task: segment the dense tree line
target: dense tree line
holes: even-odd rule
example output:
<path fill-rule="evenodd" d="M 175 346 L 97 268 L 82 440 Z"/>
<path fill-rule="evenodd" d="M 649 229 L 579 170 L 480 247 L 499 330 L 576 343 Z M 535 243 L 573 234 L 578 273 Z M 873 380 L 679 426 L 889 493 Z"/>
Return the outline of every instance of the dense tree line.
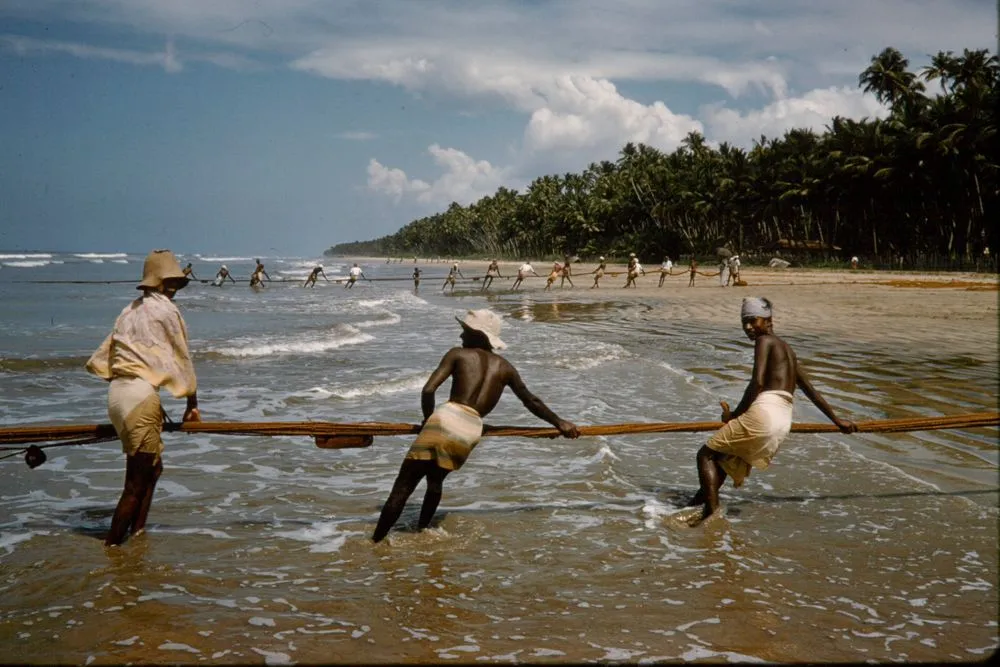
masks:
<path fill-rule="evenodd" d="M 616 161 L 593 163 L 581 173 L 539 176 L 522 192 L 504 188 L 465 207 L 454 202 L 446 211 L 413 221 L 394 234 L 370 241 L 338 244 L 326 254 L 411 256 L 537 258 L 573 253 L 589 258 L 600 254 L 620 257 L 635 250 L 645 257 L 707 255 L 723 245 L 742 253 L 771 253 L 781 239 L 807 243 L 832 257 L 858 254 L 874 264 L 903 260 L 910 266 L 967 267 L 975 264 L 985 246 L 1000 250 L 997 202 L 999 150 L 996 121 L 1000 64 L 987 50 L 966 50 L 960 55 L 940 51 L 920 73 L 908 71 L 909 61 L 894 47 L 877 54 L 859 77 L 859 86 L 888 107 L 887 117 L 856 121 L 835 116 L 822 134 L 795 128 L 780 138 L 761 137 L 747 150 L 724 143 L 713 149 L 699 133 L 691 133 L 674 152 L 666 153 L 642 144 L 625 144 Z"/>

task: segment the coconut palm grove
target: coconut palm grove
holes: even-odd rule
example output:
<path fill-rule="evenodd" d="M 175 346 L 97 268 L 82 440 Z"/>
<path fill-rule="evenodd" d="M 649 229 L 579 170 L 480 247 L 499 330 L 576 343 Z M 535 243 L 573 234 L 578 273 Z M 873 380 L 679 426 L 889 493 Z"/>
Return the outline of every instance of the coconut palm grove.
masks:
<path fill-rule="evenodd" d="M 588 259 L 597 255 L 622 256 L 634 250 L 647 257 L 711 255 L 721 245 L 756 258 L 781 248 L 807 247 L 819 252 L 812 257 L 832 261 L 859 254 L 871 265 L 950 269 L 976 268 L 986 249 L 1000 250 L 997 202 L 999 150 L 996 121 L 1000 65 L 986 49 L 938 52 L 920 72 L 911 71 L 904 55 L 891 46 L 873 57 L 859 77 L 859 87 L 875 96 L 887 109 L 886 117 L 852 120 L 834 116 L 821 134 L 808 129 L 790 129 L 781 138 L 758 137 L 748 150 L 725 143 L 713 148 L 700 133 L 690 133 L 676 150 L 667 153 L 642 144 L 626 143 L 615 160 L 591 164 L 582 172 L 538 177 L 522 192 L 504 188 L 465 207 L 453 202 L 447 210 L 409 223 L 395 233 L 378 239 L 334 245 L 326 255 L 537 258 L 575 254 Z"/>

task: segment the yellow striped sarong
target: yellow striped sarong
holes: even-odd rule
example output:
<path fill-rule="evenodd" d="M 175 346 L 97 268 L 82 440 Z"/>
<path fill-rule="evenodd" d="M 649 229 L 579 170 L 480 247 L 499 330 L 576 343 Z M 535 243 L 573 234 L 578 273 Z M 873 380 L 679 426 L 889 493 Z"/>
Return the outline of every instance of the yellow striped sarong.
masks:
<path fill-rule="evenodd" d="M 405 457 L 409 459 L 434 461 L 440 468 L 451 471 L 458 470 L 464 463 L 481 438 L 483 427 L 482 419 L 477 411 L 470 407 L 456 402 L 448 401 L 437 408 L 428 419 L 407 453 Z"/>

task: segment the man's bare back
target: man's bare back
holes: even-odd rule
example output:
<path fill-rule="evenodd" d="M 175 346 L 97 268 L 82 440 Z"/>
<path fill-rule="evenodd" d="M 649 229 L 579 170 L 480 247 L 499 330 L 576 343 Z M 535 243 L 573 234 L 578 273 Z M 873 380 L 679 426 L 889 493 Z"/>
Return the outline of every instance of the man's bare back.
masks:
<path fill-rule="evenodd" d="M 434 412 L 434 392 L 449 376 L 453 378 L 449 400 L 472 408 L 484 417 L 494 409 L 500 399 L 505 388 L 509 387 L 528 409 L 539 418 L 554 424 L 561 421 L 542 401 L 529 391 L 515 368 L 503 357 L 481 348 L 469 347 L 456 347 L 447 352 L 424 386 L 422 393 L 422 408 L 425 421 Z M 569 432 L 573 425 L 567 424 L 565 431 Z"/>

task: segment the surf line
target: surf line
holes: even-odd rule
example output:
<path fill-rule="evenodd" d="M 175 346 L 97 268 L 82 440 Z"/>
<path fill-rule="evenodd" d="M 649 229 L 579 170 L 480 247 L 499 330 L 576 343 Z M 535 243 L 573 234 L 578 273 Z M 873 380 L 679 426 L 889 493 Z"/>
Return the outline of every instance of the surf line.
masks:
<path fill-rule="evenodd" d="M 173 432 L 260 436 L 306 436 L 314 438 L 315 446 L 326 449 L 361 448 L 372 445 L 375 436 L 399 436 L 420 433 L 420 424 L 377 422 L 341 423 L 316 421 L 292 422 L 169 422 L 163 425 L 163 432 Z M 32 469 L 45 461 L 44 449 L 50 447 L 92 444 L 112 440 L 118 437 L 113 425 L 107 423 L 0 428 L 0 452 L 10 452 L 0 456 L 0 461 L 24 454 L 25 461 Z M 856 422 L 859 433 L 884 433 L 1000 426 L 1000 412 L 982 412 L 948 416 L 893 419 Z M 579 427 L 580 436 L 599 436 L 655 433 L 715 431 L 723 426 L 722 422 L 671 422 L 625 423 L 584 426 Z M 559 430 L 551 427 L 527 427 L 484 425 L 483 436 L 508 437 L 553 438 L 559 436 Z M 791 431 L 801 433 L 825 433 L 840 432 L 836 425 L 828 423 L 798 423 L 792 425 Z"/>

